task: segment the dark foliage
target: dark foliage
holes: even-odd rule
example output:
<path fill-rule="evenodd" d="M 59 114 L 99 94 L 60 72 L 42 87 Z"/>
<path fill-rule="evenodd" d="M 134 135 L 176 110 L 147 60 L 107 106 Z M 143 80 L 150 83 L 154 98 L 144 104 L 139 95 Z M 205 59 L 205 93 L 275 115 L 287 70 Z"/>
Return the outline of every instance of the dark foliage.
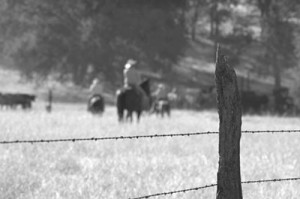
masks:
<path fill-rule="evenodd" d="M 76 84 L 81 84 L 102 73 L 110 81 L 121 75 L 123 63 L 129 58 L 136 58 L 146 67 L 152 66 L 157 70 L 161 68 L 166 70 L 174 64 L 182 54 L 186 44 L 185 29 L 180 10 L 184 9 L 184 1 L 176 0 L 129 0 L 125 1 L 109 0 L 60 0 L 56 1 L 48 0 L 35 1 L 31 0 L 17 1 L 13 4 L 6 0 L 3 0 L 3 7 L 0 14 L 6 17 L 1 19 L 1 26 L 5 28 L 1 34 L 6 38 L 5 52 L 13 59 L 16 66 L 30 77 L 35 73 L 45 76 L 51 73 L 60 73 L 59 79 L 71 78 Z"/>

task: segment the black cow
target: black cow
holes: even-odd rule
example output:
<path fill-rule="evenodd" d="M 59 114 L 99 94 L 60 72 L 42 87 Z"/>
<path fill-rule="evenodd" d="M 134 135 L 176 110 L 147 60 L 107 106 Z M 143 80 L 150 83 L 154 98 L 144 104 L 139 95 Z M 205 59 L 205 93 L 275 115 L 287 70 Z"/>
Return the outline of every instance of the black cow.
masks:
<path fill-rule="evenodd" d="M 96 94 L 98 95 L 93 95 L 88 101 L 88 111 L 94 114 L 99 114 L 101 115 L 104 111 L 105 106 L 104 103 L 104 99 L 102 95 Z"/>
<path fill-rule="evenodd" d="M 32 101 L 35 101 L 35 95 L 26 94 L 20 93 L 0 93 L 0 104 L 2 107 L 17 108 L 15 107 L 20 106 L 24 109 L 30 109 L 32 106 Z"/>
<path fill-rule="evenodd" d="M 289 89 L 285 87 L 281 87 L 273 90 L 274 102 L 274 108 L 276 112 L 277 113 L 281 115 L 293 115 L 297 114 L 298 107 L 295 105 L 294 100 L 289 94 Z"/>
<path fill-rule="evenodd" d="M 241 91 L 241 95 L 242 109 L 244 113 L 261 113 L 267 110 L 269 102 L 269 99 L 267 95 L 262 94 L 260 95 L 256 93 L 253 91 Z"/>

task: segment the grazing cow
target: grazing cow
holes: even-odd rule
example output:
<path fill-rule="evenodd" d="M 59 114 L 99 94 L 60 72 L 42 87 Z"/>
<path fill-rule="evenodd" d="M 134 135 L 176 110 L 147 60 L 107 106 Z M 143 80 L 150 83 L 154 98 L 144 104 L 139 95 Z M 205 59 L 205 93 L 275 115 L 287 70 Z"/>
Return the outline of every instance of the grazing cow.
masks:
<path fill-rule="evenodd" d="M 259 95 L 253 91 L 241 91 L 241 96 L 242 108 L 244 113 L 261 113 L 264 111 L 266 111 L 269 103 L 269 99 L 267 95 Z"/>
<path fill-rule="evenodd" d="M 273 90 L 274 102 L 274 108 L 276 112 L 277 113 L 281 115 L 296 115 L 298 111 L 297 112 L 298 108 L 295 104 L 294 100 L 289 94 L 289 89 L 285 87 L 281 87 Z"/>
<path fill-rule="evenodd" d="M 0 96 L 0 104 L 2 107 L 17 108 L 15 107 L 20 106 L 24 109 L 30 109 L 32 106 L 32 101 L 35 101 L 35 95 L 34 95 L 19 93 L 11 94 L 13 93 L 1 93 Z"/>
<path fill-rule="evenodd" d="M 0 104 L 2 108 L 6 107 L 10 107 L 10 104 L 8 99 L 7 98 L 7 94 L 1 93 L 0 94 Z"/>
<path fill-rule="evenodd" d="M 102 95 L 96 94 L 98 95 L 94 95 L 89 99 L 88 104 L 88 111 L 94 114 L 102 114 L 104 111 L 104 97 L 103 99 Z"/>

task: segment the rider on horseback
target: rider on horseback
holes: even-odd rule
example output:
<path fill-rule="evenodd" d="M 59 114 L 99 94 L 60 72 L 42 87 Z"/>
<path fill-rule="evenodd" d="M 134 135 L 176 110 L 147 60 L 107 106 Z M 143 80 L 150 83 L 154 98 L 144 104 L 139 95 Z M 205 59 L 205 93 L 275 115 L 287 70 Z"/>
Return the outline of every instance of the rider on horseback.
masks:
<path fill-rule="evenodd" d="M 95 78 L 90 86 L 89 90 L 91 94 L 91 97 L 90 98 L 97 95 L 101 95 L 101 94 L 103 91 L 103 86 L 99 83 L 99 79 L 97 78 Z"/>
<path fill-rule="evenodd" d="M 156 101 L 163 100 L 168 100 L 167 93 L 165 86 L 163 84 L 159 84 L 156 91 L 155 90 L 154 95 L 156 99 Z"/>
<path fill-rule="evenodd" d="M 164 85 L 163 84 L 159 84 L 156 90 L 153 94 L 154 98 L 154 102 L 153 102 L 151 110 L 152 110 L 152 112 L 158 111 L 157 110 L 158 106 L 160 101 L 167 102 L 168 104 L 168 97 L 166 89 Z"/>
<path fill-rule="evenodd" d="M 136 69 L 137 65 L 137 61 L 130 59 L 129 59 L 126 64 L 125 63 L 123 74 L 124 72 L 124 88 L 133 88 L 142 98 L 144 104 L 145 100 L 146 102 L 147 96 L 145 92 L 140 86 L 139 84 L 141 83 L 141 76 L 140 72 Z"/>
<path fill-rule="evenodd" d="M 90 95 L 88 101 L 88 111 L 95 111 L 97 109 L 98 111 L 96 112 L 103 112 L 104 110 L 104 103 L 102 95 L 103 91 L 103 86 L 99 83 L 99 79 L 97 78 L 95 78 L 89 88 Z"/>

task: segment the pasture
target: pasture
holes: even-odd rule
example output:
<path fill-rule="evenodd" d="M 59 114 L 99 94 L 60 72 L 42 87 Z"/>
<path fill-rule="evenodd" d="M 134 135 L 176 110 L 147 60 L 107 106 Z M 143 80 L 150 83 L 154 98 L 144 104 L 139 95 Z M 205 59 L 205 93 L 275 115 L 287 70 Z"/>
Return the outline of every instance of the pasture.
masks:
<path fill-rule="evenodd" d="M 202 135 L 202 136 L 124 140 L 111 140 L 92 142 L 80 142 L 0 145 L 0 198 L 11 199 L 38 199 L 42 198 L 69 199 L 114 199 L 135 197 L 158 193 L 191 188 L 216 183 L 218 164 L 218 135 Z M 140 124 L 118 124 L 115 107 L 107 107 L 103 117 L 94 116 L 86 112 L 86 104 L 61 104 L 54 107 L 53 113 L 49 114 L 45 112 L 42 106 L 35 106 L 32 111 L 14 111 L 6 110 L 0 112 L 1 140 L 76 138 L 156 134 L 169 133 L 189 133 L 207 131 L 218 131 L 219 118 L 216 111 L 209 111 L 197 112 L 193 111 L 173 110 L 171 118 L 158 118 L 154 115 L 142 117 Z M 289 134 L 243 134 L 241 141 L 241 169 L 242 181 L 263 179 L 300 177 L 300 156 L 299 133 Z M 245 199 L 259 198 L 263 199 L 284 198 L 299 198 L 300 192 L 300 181 L 292 182 L 278 182 L 243 185 L 243 195 Z M 287 118 L 271 116 L 244 116 L 241 130 L 266 130 L 299 129 L 300 118 Z M 181 198 L 185 199 L 202 198 L 215 198 L 216 192 L 216 186 L 202 190 L 155 198 Z"/>

